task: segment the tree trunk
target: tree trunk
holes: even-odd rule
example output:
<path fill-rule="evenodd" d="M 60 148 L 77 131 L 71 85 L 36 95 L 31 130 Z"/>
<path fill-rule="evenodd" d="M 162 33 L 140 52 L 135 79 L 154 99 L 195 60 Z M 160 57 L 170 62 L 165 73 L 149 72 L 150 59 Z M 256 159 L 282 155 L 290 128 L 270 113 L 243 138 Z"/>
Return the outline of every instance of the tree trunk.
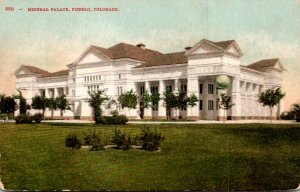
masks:
<path fill-rule="evenodd" d="M 224 113 L 223 122 L 224 124 L 227 119 L 226 112 L 226 111 L 224 108 Z"/>
<path fill-rule="evenodd" d="M 63 117 L 63 111 L 62 109 L 60 113 L 61 117 L 62 119 Z"/>
<path fill-rule="evenodd" d="M 273 110 L 272 109 L 274 108 L 270 107 L 270 121 L 272 125 L 272 112 Z"/>

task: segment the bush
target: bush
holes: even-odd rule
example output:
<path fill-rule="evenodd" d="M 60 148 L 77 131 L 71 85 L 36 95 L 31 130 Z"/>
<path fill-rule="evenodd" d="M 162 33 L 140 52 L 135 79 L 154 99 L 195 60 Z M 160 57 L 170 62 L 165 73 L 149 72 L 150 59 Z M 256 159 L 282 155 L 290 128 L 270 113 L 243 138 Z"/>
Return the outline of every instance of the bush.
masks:
<path fill-rule="evenodd" d="M 81 147 L 81 142 L 79 138 L 78 138 L 76 134 L 69 134 L 65 139 L 65 146 L 69 148 L 76 149 L 82 148 Z"/>
<path fill-rule="evenodd" d="M 123 135 L 119 129 L 115 129 L 114 132 L 114 134 L 111 140 L 112 143 L 116 145 L 119 149 L 128 150 L 131 148 L 132 143 L 131 138 L 129 135 L 127 138 L 124 132 Z"/>
<path fill-rule="evenodd" d="M 285 120 L 294 120 L 295 118 L 295 117 L 294 113 L 290 112 L 284 112 L 280 115 L 280 119 Z"/>
<path fill-rule="evenodd" d="M 94 151 L 104 150 L 104 146 L 101 142 L 101 140 L 99 136 L 94 132 L 90 134 L 86 134 L 84 138 L 84 144 L 86 145 L 90 145 L 92 146 L 91 150 Z"/>
<path fill-rule="evenodd" d="M 296 122 L 300 122 L 300 117 L 296 117 Z"/>
<path fill-rule="evenodd" d="M 41 123 L 41 122 L 43 119 L 43 115 L 39 113 L 37 113 L 33 116 L 33 120 L 37 123 Z"/>
<path fill-rule="evenodd" d="M 0 114 L 0 120 L 7 120 L 8 118 L 7 114 Z"/>
<path fill-rule="evenodd" d="M 100 121 L 101 124 L 108 125 L 124 125 L 128 122 L 128 118 L 124 115 L 119 115 L 115 116 L 101 116 L 99 121 Z"/>
<path fill-rule="evenodd" d="M 165 139 L 160 132 L 159 134 L 156 129 L 152 130 L 151 131 L 148 127 L 144 127 L 142 131 L 142 135 L 140 137 L 140 141 L 142 144 L 142 148 L 145 150 L 149 151 L 153 151 L 158 150 L 162 141 Z"/>
<path fill-rule="evenodd" d="M 16 124 L 28 124 L 32 123 L 33 119 L 33 117 L 25 114 L 20 114 L 19 116 L 15 117 Z"/>

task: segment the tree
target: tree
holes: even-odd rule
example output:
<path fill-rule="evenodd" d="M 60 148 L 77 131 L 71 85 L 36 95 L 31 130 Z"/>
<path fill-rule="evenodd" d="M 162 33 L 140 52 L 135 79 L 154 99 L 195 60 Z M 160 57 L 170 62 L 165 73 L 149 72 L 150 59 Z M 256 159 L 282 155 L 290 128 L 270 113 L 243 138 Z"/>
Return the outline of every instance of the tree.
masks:
<path fill-rule="evenodd" d="M 53 118 L 54 112 L 56 109 L 57 111 L 57 103 L 55 98 L 46 98 L 46 106 L 50 111 L 51 109 L 51 118 Z"/>
<path fill-rule="evenodd" d="M 168 90 L 164 92 L 164 97 L 163 97 L 166 109 L 167 115 L 167 119 L 170 119 L 171 115 L 171 110 L 177 108 L 178 106 L 178 95 L 176 95 L 171 91 Z"/>
<path fill-rule="evenodd" d="M 157 110 L 158 110 L 158 107 L 159 101 L 161 98 L 160 99 L 160 94 L 158 93 L 152 93 L 150 98 L 151 102 L 151 107 Z"/>
<path fill-rule="evenodd" d="M 297 118 L 299 118 L 300 116 L 300 103 L 294 103 L 292 106 L 291 111 L 290 112 Z"/>
<path fill-rule="evenodd" d="M 22 96 L 22 92 L 19 90 L 18 89 L 19 95 L 13 95 L 14 100 L 15 99 L 19 99 L 20 103 L 19 104 L 20 114 L 26 114 L 26 111 L 32 107 L 29 105 L 27 105 L 26 99 Z"/>
<path fill-rule="evenodd" d="M 5 94 L 0 94 L 0 114 L 4 113 L 3 104 L 4 104 Z"/>
<path fill-rule="evenodd" d="M 223 121 L 225 122 L 227 118 L 227 115 L 226 117 L 227 110 L 231 109 L 234 104 L 231 101 L 231 97 L 229 96 L 224 93 L 223 93 L 219 96 L 221 97 L 217 99 L 217 101 L 219 108 L 220 108 L 224 110 L 224 117 Z"/>
<path fill-rule="evenodd" d="M 132 91 L 134 90 L 131 90 L 121 94 L 118 99 L 118 102 L 121 104 L 122 108 L 128 108 L 130 112 L 130 109 L 136 109 L 137 103 L 137 95 Z"/>
<path fill-rule="evenodd" d="M 35 96 L 32 98 L 32 102 L 31 106 L 33 109 L 42 110 L 43 118 L 45 114 L 45 110 L 47 106 L 47 99 L 45 97 L 41 96 Z"/>
<path fill-rule="evenodd" d="M 270 110 L 270 119 L 272 124 L 272 117 L 273 107 L 276 106 L 285 95 L 281 90 L 279 86 L 278 88 L 271 89 L 267 89 L 267 90 L 261 93 L 260 92 L 259 98 L 259 102 L 264 106 L 268 106 Z"/>
<path fill-rule="evenodd" d="M 101 123 L 102 108 L 101 107 L 104 103 L 110 99 L 110 98 L 106 96 L 105 91 L 106 93 L 106 89 L 99 89 L 101 90 L 93 91 L 89 91 L 88 93 L 90 97 L 91 98 L 86 99 L 86 103 L 87 101 L 92 108 L 93 108 L 94 116 L 95 123 L 97 124 Z"/>
<path fill-rule="evenodd" d="M 9 117 L 9 114 L 14 113 L 14 111 L 16 111 L 18 107 L 13 97 L 7 96 L 9 97 L 4 97 L 3 99 L 1 98 L 2 113 L 6 113 Z"/>
<path fill-rule="evenodd" d="M 197 105 L 198 100 L 199 101 L 196 95 L 195 94 L 191 94 L 190 97 L 188 97 L 187 103 L 190 107 L 191 105 L 191 109 L 192 108 Z"/>
<path fill-rule="evenodd" d="M 55 99 L 56 101 L 57 108 L 60 109 L 60 113 L 61 117 L 63 116 L 63 112 L 66 110 L 70 110 L 70 104 L 68 100 L 65 95 L 62 95 L 60 96 Z"/>
<path fill-rule="evenodd" d="M 151 107 L 151 96 L 147 90 L 145 91 L 144 92 L 139 99 L 140 103 L 140 107 L 143 109 Z M 143 118 L 143 116 L 140 117 Z"/>

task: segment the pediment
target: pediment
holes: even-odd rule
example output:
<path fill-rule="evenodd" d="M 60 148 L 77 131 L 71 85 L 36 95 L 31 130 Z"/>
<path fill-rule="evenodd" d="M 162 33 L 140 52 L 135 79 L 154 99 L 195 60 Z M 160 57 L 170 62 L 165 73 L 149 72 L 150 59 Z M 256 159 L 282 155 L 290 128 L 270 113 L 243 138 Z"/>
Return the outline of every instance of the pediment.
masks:
<path fill-rule="evenodd" d="M 284 70 L 284 69 L 283 65 L 279 62 L 278 62 L 274 65 L 274 69 L 280 70 L 280 71 Z"/>
<path fill-rule="evenodd" d="M 239 55 L 239 51 L 233 46 L 231 46 L 227 51 L 230 53 L 237 55 Z"/>
<path fill-rule="evenodd" d="M 192 49 L 187 52 L 186 55 L 202 54 L 207 53 L 212 53 L 217 52 L 223 50 L 218 47 L 204 40 L 201 41 L 195 45 Z"/>
<path fill-rule="evenodd" d="M 83 56 L 78 62 L 77 64 L 82 65 L 80 64 L 92 63 L 105 61 L 108 59 L 106 58 L 102 55 L 91 49 L 92 50 L 90 50 L 85 54 Z"/>
<path fill-rule="evenodd" d="M 81 65 L 85 64 L 92 63 L 100 62 L 109 60 L 111 59 L 99 51 L 96 50 L 92 47 L 94 46 L 89 46 L 73 63 L 72 65 Z"/>
<path fill-rule="evenodd" d="M 23 66 L 20 66 L 15 72 L 14 74 L 17 76 L 20 75 L 31 75 L 32 73 Z"/>

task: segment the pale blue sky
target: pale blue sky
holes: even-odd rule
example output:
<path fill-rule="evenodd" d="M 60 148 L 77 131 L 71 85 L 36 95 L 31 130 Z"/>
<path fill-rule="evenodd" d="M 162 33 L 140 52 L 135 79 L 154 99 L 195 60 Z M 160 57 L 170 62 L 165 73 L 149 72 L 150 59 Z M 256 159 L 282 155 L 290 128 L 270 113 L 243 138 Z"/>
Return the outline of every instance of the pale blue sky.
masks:
<path fill-rule="evenodd" d="M 292 88 L 299 93 L 293 94 L 289 93 L 289 99 L 294 101 L 296 98 L 300 98 L 300 79 L 297 75 L 300 71 L 300 59 L 298 55 L 300 51 L 300 0 L 211 0 L 207 1 L 195 0 L 184 1 L 180 0 L 117 0 L 113 1 L 95 0 L 29 0 L 25 1 L 5 0 L 0 6 L 0 64 L 0 74 L 4 78 L 23 63 L 42 67 L 51 71 L 64 69 L 65 65 L 75 60 L 88 45 L 92 44 L 104 47 L 108 47 L 120 42 L 125 42 L 135 44 L 142 42 L 149 48 L 164 52 L 181 51 L 187 46 L 192 46 L 203 38 L 215 41 L 235 39 L 245 54 L 241 61 L 246 64 L 265 58 L 279 57 L 289 71 L 288 78 L 293 79 L 292 81 L 285 80 L 285 86 L 288 92 Z M 69 12 L 65 13 L 59 12 L 26 12 L 27 7 L 91 7 L 117 7 L 120 12 Z M 13 91 L 12 86 L 4 86 L 2 80 L 0 87 L 9 93 Z M 15 12 L 9 12 L 5 11 L 5 6 L 14 6 Z M 24 11 L 17 11 L 20 7 Z"/>

